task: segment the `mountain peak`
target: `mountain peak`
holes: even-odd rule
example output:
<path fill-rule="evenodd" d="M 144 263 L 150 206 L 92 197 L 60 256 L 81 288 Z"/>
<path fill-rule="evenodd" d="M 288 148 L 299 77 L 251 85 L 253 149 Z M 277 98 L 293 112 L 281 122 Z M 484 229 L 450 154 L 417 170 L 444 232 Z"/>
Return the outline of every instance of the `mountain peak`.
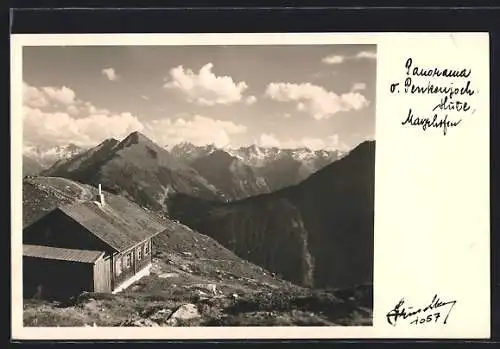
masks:
<path fill-rule="evenodd" d="M 135 131 L 131 133 L 121 142 L 125 148 L 126 147 L 129 146 L 133 144 L 144 143 L 154 143 L 151 139 L 146 136 L 138 131 Z"/>
<path fill-rule="evenodd" d="M 348 153 L 351 154 L 358 154 L 356 153 L 370 154 L 374 153 L 375 149 L 375 140 L 366 140 L 361 143 L 354 148 Z"/>

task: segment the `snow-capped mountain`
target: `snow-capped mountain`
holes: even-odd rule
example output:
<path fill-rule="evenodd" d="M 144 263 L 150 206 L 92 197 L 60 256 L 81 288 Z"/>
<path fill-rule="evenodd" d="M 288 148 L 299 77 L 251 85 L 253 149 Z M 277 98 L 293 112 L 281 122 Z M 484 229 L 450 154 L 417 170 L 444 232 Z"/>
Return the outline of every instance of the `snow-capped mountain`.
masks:
<path fill-rule="evenodd" d="M 188 161 L 192 161 L 203 156 L 207 156 L 218 150 L 222 150 L 232 156 L 241 160 L 246 164 L 255 167 L 261 167 L 280 159 L 286 158 L 302 162 L 320 162 L 340 159 L 344 153 L 338 150 L 312 150 L 308 148 L 284 149 L 273 147 L 261 147 L 254 144 L 249 146 L 237 148 L 226 147 L 218 148 L 213 144 L 201 146 L 197 146 L 188 142 L 183 142 L 170 147 L 166 147 L 173 156 Z"/>
<path fill-rule="evenodd" d="M 344 154 L 337 150 L 312 150 L 307 148 L 287 149 L 282 149 L 275 147 L 261 147 L 254 144 L 249 146 L 237 148 L 232 148 L 228 147 L 218 148 L 214 145 L 198 146 L 185 142 L 175 145 L 170 148 L 170 153 L 180 160 L 188 164 L 194 164 L 205 158 L 209 158 L 213 153 L 220 152 L 225 152 L 240 163 L 253 169 L 256 177 L 261 178 L 265 181 L 270 191 L 276 190 L 299 183 L 310 175 L 342 157 Z M 209 171 L 206 164 L 200 172 L 216 172 L 215 169 Z M 258 185 L 261 188 L 265 187 Z"/>
<path fill-rule="evenodd" d="M 183 142 L 178 144 L 177 144 L 172 147 L 164 147 L 169 151 L 171 155 L 186 162 L 191 162 L 201 157 L 207 156 L 211 154 L 218 149 L 214 144 L 210 144 L 202 146 L 197 146 L 189 142 Z"/>
<path fill-rule="evenodd" d="M 286 149 L 282 149 L 275 147 L 261 147 L 254 145 L 246 147 L 241 147 L 237 149 L 226 149 L 230 154 L 239 158 L 249 165 L 259 167 L 265 166 L 271 162 L 281 159 L 286 158 L 306 163 L 313 163 L 319 161 L 321 162 L 326 161 L 329 163 L 338 159 L 340 151 L 334 150 L 313 150 L 306 148 Z"/>
<path fill-rule="evenodd" d="M 68 159 L 82 152 L 87 149 L 78 146 L 71 143 L 66 145 L 51 147 L 38 147 L 28 146 L 24 147 L 23 151 L 23 155 L 39 163 L 42 167 L 47 168 L 51 166 L 56 162 L 63 159 Z"/>

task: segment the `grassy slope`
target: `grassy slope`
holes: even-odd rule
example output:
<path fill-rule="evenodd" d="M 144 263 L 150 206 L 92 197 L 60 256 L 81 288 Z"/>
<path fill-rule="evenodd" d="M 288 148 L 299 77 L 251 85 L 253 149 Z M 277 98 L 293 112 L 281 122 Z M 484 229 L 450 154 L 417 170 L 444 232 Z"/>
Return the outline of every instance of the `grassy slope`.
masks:
<path fill-rule="evenodd" d="M 352 323 L 363 325 L 371 325 L 371 312 L 369 308 L 370 290 L 361 290 L 357 294 L 352 291 L 342 292 L 311 291 L 272 276 L 270 272 L 240 258 L 211 238 L 173 221 L 167 221 L 167 229 L 154 240 L 154 259 L 152 274 L 142 279 L 125 291 L 117 295 L 103 294 L 88 294 L 66 304 L 26 299 L 24 303 L 24 326 L 81 326 L 85 325 L 118 326 L 128 320 L 132 321 L 148 319 L 161 325 L 172 311 L 182 304 L 192 303 L 196 306 L 202 317 L 186 322 L 180 322 L 176 325 L 203 325 L 207 326 L 224 325 L 340 325 Z M 60 203 L 67 203 L 91 198 L 96 192 L 95 188 L 60 178 L 35 177 L 24 181 L 24 220 L 26 224 L 36 219 Z M 206 289 L 211 283 L 217 286 L 217 295 L 212 294 Z"/>

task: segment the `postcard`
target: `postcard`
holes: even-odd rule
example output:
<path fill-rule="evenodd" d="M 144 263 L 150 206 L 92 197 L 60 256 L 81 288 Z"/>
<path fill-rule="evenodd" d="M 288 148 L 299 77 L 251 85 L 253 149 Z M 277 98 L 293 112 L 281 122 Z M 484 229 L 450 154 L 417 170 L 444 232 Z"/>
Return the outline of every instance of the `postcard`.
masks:
<path fill-rule="evenodd" d="M 14 339 L 221 339 L 490 338 L 489 94 L 489 37 L 487 33 L 452 33 L 74 34 L 18 34 L 11 37 L 12 251 L 12 335 Z"/>

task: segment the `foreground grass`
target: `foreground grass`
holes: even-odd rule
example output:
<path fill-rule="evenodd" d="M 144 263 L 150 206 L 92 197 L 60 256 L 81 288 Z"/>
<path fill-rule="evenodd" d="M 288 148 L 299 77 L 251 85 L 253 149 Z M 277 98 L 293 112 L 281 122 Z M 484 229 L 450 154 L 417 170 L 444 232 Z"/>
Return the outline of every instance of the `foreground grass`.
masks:
<path fill-rule="evenodd" d="M 351 297 L 343 298 L 331 291 L 288 291 L 250 292 L 237 297 L 232 294 L 222 294 L 214 296 L 207 296 L 198 289 L 181 287 L 153 293 L 130 292 L 117 295 L 88 293 L 69 303 L 64 304 L 56 302 L 26 300 L 24 306 L 24 326 L 140 326 L 172 326 L 167 321 L 170 315 L 183 304 L 195 304 L 199 317 L 187 320 L 179 320 L 174 326 L 318 326 L 351 325 L 370 326 L 372 314 L 370 308 L 363 306 L 364 299 Z M 364 296 L 368 297 L 369 290 Z"/>

